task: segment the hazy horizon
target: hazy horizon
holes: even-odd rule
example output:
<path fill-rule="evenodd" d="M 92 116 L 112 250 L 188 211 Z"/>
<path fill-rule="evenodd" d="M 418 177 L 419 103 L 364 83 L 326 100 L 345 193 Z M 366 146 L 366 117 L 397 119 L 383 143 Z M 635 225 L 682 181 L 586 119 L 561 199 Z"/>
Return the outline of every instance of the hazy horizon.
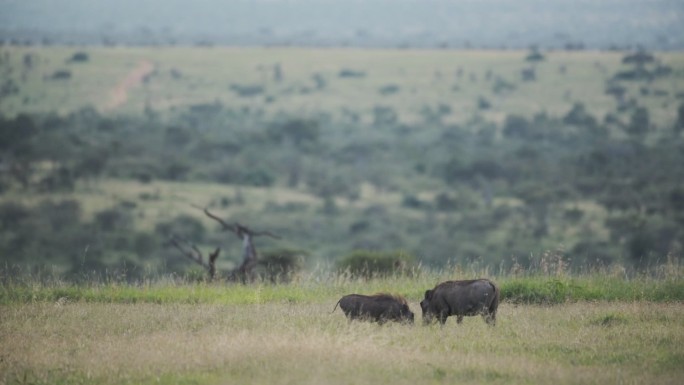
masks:
<path fill-rule="evenodd" d="M 483 0 L 479 1 L 413 0 L 235 0 L 227 2 L 218 0 L 201 0 L 190 3 L 179 0 L 130 0 L 108 1 L 73 0 L 0 0 L 0 40 L 21 44 L 53 43 L 58 44 L 101 44 L 161 45 L 175 44 L 341 46 L 378 47 L 527 48 L 531 46 L 553 49 L 626 49 L 638 47 L 659 50 L 684 50 L 684 2 L 673 0 L 613 0 L 596 2 L 584 0 Z"/>

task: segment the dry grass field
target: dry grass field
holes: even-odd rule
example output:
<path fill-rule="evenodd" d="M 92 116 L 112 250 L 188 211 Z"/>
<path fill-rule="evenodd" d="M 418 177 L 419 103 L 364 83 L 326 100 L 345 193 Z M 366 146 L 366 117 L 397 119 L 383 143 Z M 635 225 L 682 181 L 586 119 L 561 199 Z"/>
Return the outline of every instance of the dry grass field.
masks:
<path fill-rule="evenodd" d="M 56 384 L 60 383 L 117 384 L 375 384 L 457 383 L 466 384 L 680 384 L 684 376 L 684 308 L 680 303 L 620 302 L 580 302 L 546 307 L 505 303 L 501 305 L 497 327 L 489 327 L 478 317 L 466 318 L 460 326 L 451 318 L 445 327 L 421 325 L 418 301 L 411 301 L 410 306 L 417 314 L 416 325 L 348 323 L 339 309 L 331 314 L 335 300 L 302 303 L 283 301 L 244 305 L 188 304 L 109 304 L 62 301 L 3 306 L 0 312 L 0 384 Z"/>
<path fill-rule="evenodd" d="M 324 112 L 338 118 L 352 111 L 365 121 L 371 121 L 373 109 L 378 106 L 394 108 L 403 122 L 418 122 L 424 109 L 447 105 L 452 112 L 443 119 L 453 122 L 467 122 L 478 109 L 478 98 L 486 98 L 493 106 L 478 112 L 487 120 L 500 122 L 510 113 L 530 116 L 540 113 L 563 116 L 575 102 L 583 102 L 595 116 L 602 117 L 616 106 L 613 97 L 605 92 L 607 83 L 615 73 L 630 67 L 621 63 L 624 52 L 546 52 L 543 62 L 530 62 L 525 60 L 529 52 L 522 50 L 443 50 L 258 48 L 138 47 L 3 47 L 0 51 L 0 81 L 16 84 L 18 91 L 0 99 L 0 111 L 9 116 L 22 112 L 51 112 L 68 113 L 89 105 L 106 114 L 141 114 L 146 107 L 160 112 L 205 103 L 220 103 L 231 108 L 261 111 L 268 116 L 283 113 L 305 116 Z M 649 83 L 648 89 L 657 90 L 659 95 L 639 98 L 650 109 L 652 122 L 659 125 L 671 124 L 683 85 L 680 74 L 684 64 L 684 55 L 678 52 L 656 53 L 659 62 L 672 68 L 676 76 L 657 79 Z M 535 81 L 524 81 L 521 76 L 522 70 L 534 68 Z M 73 62 L 69 59 L 77 52 L 88 54 L 87 62 Z M 639 84 L 627 88 L 627 99 L 640 95 Z M 69 72 L 68 79 L 54 79 L 59 70 Z"/>

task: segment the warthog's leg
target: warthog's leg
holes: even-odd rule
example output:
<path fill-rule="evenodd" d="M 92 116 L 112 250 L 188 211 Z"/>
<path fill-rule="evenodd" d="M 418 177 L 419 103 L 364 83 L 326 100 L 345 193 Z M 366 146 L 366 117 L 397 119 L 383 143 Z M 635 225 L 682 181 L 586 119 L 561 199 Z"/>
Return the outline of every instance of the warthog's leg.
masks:
<path fill-rule="evenodd" d="M 458 315 L 457 318 L 457 322 L 458 324 L 462 323 L 464 317 L 462 316 L 464 315 Z"/>
<path fill-rule="evenodd" d="M 495 326 L 496 322 L 496 313 L 484 313 L 482 316 L 486 323 L 492 326 Z"/>
<path fill-rule="evenodd" d="M 439 320 L 442 326 L 443 325 L 447 322 L 446 321 L 448 316 L 448 313 L 445 311 L 441 311 L 439 315 Z"/>

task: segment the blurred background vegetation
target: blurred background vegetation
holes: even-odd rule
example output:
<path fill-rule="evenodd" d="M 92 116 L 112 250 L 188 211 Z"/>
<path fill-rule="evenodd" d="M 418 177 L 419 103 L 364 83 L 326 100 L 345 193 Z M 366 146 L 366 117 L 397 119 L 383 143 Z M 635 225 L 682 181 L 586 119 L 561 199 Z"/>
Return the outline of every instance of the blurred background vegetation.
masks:
<path fill-rule="evenodd" d="M 64 45 L 68 40 L 35 43 L 30 39 L 6 41 L 0 49 L 0 260 L 5 276 L 21 272 L 56 274 L 75 279 L 106 275 L 128 280 L 171 273 L 203 274 L 167 241 L 175 234 L 189 240 L 205 255 L 219 246 L 223 251 L 216 264 L 224 272 L 240 263 L 242 243 L 197 209 L 204 206 L 226 220 L 281 235 L 282 239 L 260 238 L 254 241 L 263 259 L 261 270 L 268 280 L 304 269 L 327 269 L 374 275 L 421 266 L 436 269 L 459 263 L 498 273 L 547 268 L 551 262 L 580 273 L 621 266 L 633 272 L 681 260 L 684 237 L 684 53 L 647 50 L 643 47 L 587 52 L 582 44 L 497 50 L 414 49 L 300 48 L 248 48 L 158 43 L 151 47 Z"/>

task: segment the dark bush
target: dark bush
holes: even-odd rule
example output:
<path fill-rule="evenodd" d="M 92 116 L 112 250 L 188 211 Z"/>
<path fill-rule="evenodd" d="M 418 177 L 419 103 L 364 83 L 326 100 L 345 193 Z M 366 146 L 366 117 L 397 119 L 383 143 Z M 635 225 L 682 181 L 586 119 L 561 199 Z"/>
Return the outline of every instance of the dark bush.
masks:
<path fill-rule="evenodd" d="M 366 73 L 362 71 L 353 70 L 349 69 L 341 69 L 338 75 L 341 78 L 358 78 L 365 77 Z"/>
<path fill-rule="evenodd" d="M 613 78 L 615 80 L 633 81 L 644 80 L 649 80 L 654 77 L 652 73 L 645 68 L 641 67 L 636 67 L 636 68 L 624 71 L 621 71 L 615 74 Z"/>
<path fill-rule="evenodd" d="M 403 196 L 402 203 L 402 207 L 404 207 L 414 209 L 420 209 L 427 208 L 430 206 L 418 198 L 416 195 L 410 194 L 408 194 Z"/>
<path fill-rule="evenodd" d="M 125 210 L 114 208 L 99 211 L 95 216 L 95 224 L 98 229 L 104 231 L 126 230 L 131 228 L 133 224 L 133 218 L 130 213 Z"/>
<path fill-rule="evenodd" d="M 157 250 L 160 243 L 161 243 L 159 239 L 153 235 L 148 233 L 139 233 L 134 236 L 132 248 L 136 254 L 144 258 L 149 256 Z"/>
<path fill-rule="evenodd" d="M 264 169 L 256 169 L 242 174 L 241 183 L 248 186 L 265 187 L 272 186 L 274 183 L 276 178 L 275 177 L 270 170 Z"/>
<path fill-rule="evenodd" d="M 320 126 L 318 122 L 314 120 L 304 119 L 291 119 L 284 122 L 271 125 L 268 129 L 268 134 L 271 139 L 278 143 L 288 140 L 295 144 L 295 146 L 300 147 L 306 144 L 314 144 L 318 142 L 320 134 Z"/>
<path fill-rule="evenodd" d="M 398 115 L 394 108 L 385 106 L 376 106 L 373 110 L 373 124 L 377 126 L 388 125 L 395 125 L 398 121 Z"/>
<path fill-rule="evenodd" d="M 22 204 L 12 201 L 0 204 L 0 229 L 8 230 L 15 226 L 26 218 L 32 215 L 31 210 Z"/>
<path fill-rule="evenodd" d="M 678 134 L 682 132 L 684 132 L 684 103 L 683 103 L 679 105 L 677 112 L 677 119 L 675 123 L 673 128 L 674 132 Z"/>
<path fill-rule="evenodd" d="M 459 203 L 457 199 L 453 197 L 446 193 L 443 192 L 438 194 L 435 198 L 435 206 L 438 211 L 456 211 L 459 207 Z"/>
<path fill-rule="evenodd" d="M 19 93 L 20 89 L 16 82 L 12 79 L 6 79 L 0 86 L 0 96 L 4 97 L 7 96 Z"/>
<path fill-rule="evenodd" d="M 484 110 L 491 108 L 491 102 L 487 99 L 481 96 L 478 99 L 477 104 L 479 109 Z"/>
<path fill-rule="evenodd" d="M 69 227 L 79 225 L 81 218 L 81 207 L 79 202 L 75 200 L 66 200 L 58 202 L 45 201 L 40 204 L 37 209 L 41 217 L 50 224 L 52 229 L 55 231 Z"/>
<path fill-rule="evenodd" d="M 73 54 L 72 57 L 67 61 L 72 62 L 85 62 L 89 61 L 89 57 L 88 53 L 80 51 Z"/>
<path fill-rule="evenodd" d="M 391 85 L 386 85 L 382 87 L 378 90 L 381 95 L 389 95 L 394 94 L 399 92 L 400 88 L 399 86 L 394 84 L 389 84 Z"/>
<path fill-rule="evenodd" d="M 633 112 L 630 118 L 630 122 L 625 128 L 626 132 L 633 137 L 637 138 L 641 138 L 647 134 L 650 130 L 650 117 L 649 110 L 645 107 L 637 107 Z"/>
<path fill-rule="evenodd" d="M 175 235 L 182 237 L 197 243 L 202 242 L 206 232 L 204 225 L 197 219 L 193 216 L 185 214 L 181 214 L 168 221 L 158 223 L 155 227 L 155 232 L 165 238 Z"/>
<path fill-rule="evenodd" d="M 655 57 L 653 55 L 643 51 L 639 51 L 634 53 L 627 55 L 623 57 L 622 62 L 626 64 L 633 64 L 639 66 L 655 61 Z"/>
<path fill-rule="evenodd" d="M 596 128 L 597 124 L 597 121 L 586 109 L 583 103 L 575 103 L 573 107 L 563 118 L 563 123 L 592 129 Z"/>
<path fill-rule="evenodd" d="M 49 79 L 56 80 L 67 80 L 71 79 L 72 75 L 71 71 L 67 70 L 57 70 L 51 75 L 50 75 Z"/>
<path fill-rule="evenodd" d="M 204 115 L 206 116 L 207 114 L 211 115 L 220 113 L 223 109 L 223 105 L 218 102 L 213 103 L 203 103 L 191 105 L 189 107 L 189 111 L 194 114 Z"/>
<path fill-rule="evenodd" d="M 238 84 L 234 84 L 230 86 L 231 91 L 232 90 L 241 97 L 251 97 L 259 95 L 264 92 L 264 87 L 260 85 L 256 84 L 248 84 L 244 85 Z"/>
<path fill-rule="evenodd" d="M 503 136 L 510 138 L 518 138 L 525 139 L 530 137 L 533 130 L 529 121 L 525 117 L 518 115 L 508 115 L 505 120 L 503 127 Z"/>
<path fill-rule="evenodd" d="M 609 95 L 612 95 L 617 98 L 620 99 L 626 94 L 627 90 L 625 87 L 615 82 L 611 82 L 606 86 L 605 93 Z"/>
<path fill-rule="evenodd" d="M 401 251 L 379 251 L 357 250 L 338 261 L 337 267 L 340 272 L 347 272 L 353 277 L 371 278 L 376 277 L 384 277 L 394 275 L 401 275 L 409 273 L 414 263 L 414 257 Z"/>
<path fill-rule="evenodd" d="M 536 79 L 536 73 L 535 69 L 531 67 L 532 68 L 526 68 L 522 70 L 521 71 L 521 76 L 523 81 L 535 81 Z"/>
<path fill-rule="evenodd" d="M 309 254 L 306 251 L 283 248 L 285 249 L 275 249 L 262 252 L 258 264 L 257 271 L 263 278 L 272 282 L 286 282 L 290 280 L 294 274 L 298 273 L 303 268 L 304 260 Z"/>
<path fill-rule="evenodd" d="M 497 94 L 502 93 L 508 91 L 512 91 L 516 89 L 515 85 L 507 81 L 500 77 L 496 77 L 496 78 L 492 87 L 492 91 Z"/>
<path fill-rule="evenodd" d="M 525 59 L 526 61 L 531 62 L 537 62 L 544 61 L 545 59 L 544 55 L 538 51 L 534 50 L 528 54 Z"/>
<path fill-rule="evenodd" d="M 192 130 L 183 127 L 175 126 L 171 126 L 166 129 L 164 140 L 166 144 L 172 146 L 181 148 L 186 146 L 193 138 L 195 134 Z"/>
<path fill-rule="evenodd" d="M 177 181 L 185 179 L 187 175 L 192 169 L 191 165 L 187 162 L 179 159 L 175 159 L 166 163 L 163 167 L 162 174 L 162 178 L 169 180 L 175 180 Z"/>
<path fill-rule="evenodd" d="M 352 234 L 359 234 L 364 232 L 368 230 L 371 226 L 369 221 L 367 220 L 360 220 L 353 223 L 349 226 L 349 233 Z"/>

